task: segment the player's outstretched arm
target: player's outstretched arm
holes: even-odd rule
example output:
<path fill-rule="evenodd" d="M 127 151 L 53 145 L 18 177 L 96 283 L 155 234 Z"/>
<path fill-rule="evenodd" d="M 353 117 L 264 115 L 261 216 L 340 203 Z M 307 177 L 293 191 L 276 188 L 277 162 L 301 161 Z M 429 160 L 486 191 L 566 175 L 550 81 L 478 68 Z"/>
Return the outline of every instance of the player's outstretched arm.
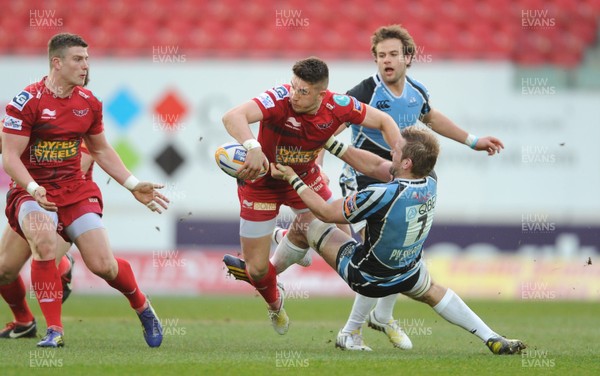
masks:
<path fill-rule="evenodd" d="M 271 174 L 273 178 L 287 181 L 295 189 L 299 196 L 315 216 L 322 221 L 330 223 L 337 223 L 348 224 L 343 215 L 342 209 L 343 199 L 328 203 L 320 196 L 307 186 L 291 167 L 278 164 L 271 163 Z"/>
<path fill-rule="evenodd" d="M 456 141 L 456 142 L 463 143 L 475 150 L 488 152 L 490 156 L 500 152 L 504 147 L 503 143 L 497 138 L 489 136 L 480 138 L 470 134 L 461 128 L 441 112 L 433 108 L 421 119 L 421 120 L 437 133 L 443 136 Z"/>
<path fill-rule="evenodd" d="M 261 146 L 254 136 L 250 128 L 249 124 L 257 122 L 263 119 L 262 111 L 254 101 L 248 101 L 230 110 L 223 116 L 222 121 L 228 133 L 241 144 L 248 152 L 244 163 L 238 171 L 238 179 L 245 180 L 251 180 L 256 179 L 263 170 L 268 168 L 268 163 L 264 154 Z"/>
<path fill-rule="evenodd" d="M 387 182 L 391 180 L 392 176 L 389 171 L 392 163 L 388 160 L 382 158 L 375 154 L 368 151 L 359 149 L 345 144 L 332 136 L 325 145 L 325 149 L 347 163 L 355 169 L 365 175 L 383 182 Z"/>
<path fill-rule="evenodd" d="M 107 141 L 103 132 L 95 135 L 85 135 L 85 141 L 86 145 L 91 155 L 98 165 L 110 176 L 126 188 L 129 189 L 137 200 L 147 206 L 151 211 L 162 212 L 161 208 L 167 209 L 169 200 L 156 189 L 163 188 L 163 185 L 146 182 L 140 182 L 125 166 L 117 153 Z"/>

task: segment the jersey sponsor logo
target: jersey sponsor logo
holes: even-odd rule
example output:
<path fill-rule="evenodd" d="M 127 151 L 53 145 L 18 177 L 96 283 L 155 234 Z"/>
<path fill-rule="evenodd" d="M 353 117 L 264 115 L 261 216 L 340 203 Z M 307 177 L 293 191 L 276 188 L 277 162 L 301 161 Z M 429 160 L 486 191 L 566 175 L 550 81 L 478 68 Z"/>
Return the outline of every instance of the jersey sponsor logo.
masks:
<path fill-rule="evenodd" d="M 358 101 L 356 98 L 352 97 L 353 106 L 353 110 L 358 112 L 362 114 L 363 108 L 362 102 Z"/>
<path fill-rule="evenodd" d="M 425 214 L 435 209 L 436 201 L 436 196 L 433 196 L 425 203 L 421 205 L 420 206 L 418 210 L 421 215 Z"/>
<path fill-rule="evenodd" d="M 82 91 L 80 89 L 79 94 L 79 95 L 86 99 L 88 99 L 90 96 L 86 94 Z"/>
<path fill-rule="evenodd" d="M 319 153 L 322 149 L 303 151 L 300 147 L 296 146 L 276 146 L 276 162 L 287 165 L 292 164 L 306 164 L 311 162 L 317 157 Z"/>
<path fill-rule="evenodd" d="M 60 162 L 75 157 L 78 153 L 80 144 L 80 140 L 37 140 L 31 148 L 30 162 L 41 164 L 42 163 L 53 163 Z"/>
<path fill-rule="evenodd" d="M 412 97 L 409 97 L 408 101 L 408 105 L 406 106 L 411 107 L 418 105 L 417 99 L 418 98 L 410 96 Z"/>
<path fill-rule="evenodd" d="M 51 110 L 47 108 L 45 108 L 42 110 L 41 119 L 49 120 L 47 119 L 56 119 L 56 110 Z"/>
<path fill-rule="evenodd" d="M 286 87 L 282 86 L 279 86 L 272 89 L 268 90 L 269 92 L 273 93 L 277 101 L 278 100 L 282 100 L 287 97 L 289 96 L 289 92 Z"/>
<path fill-rule="evenodd" d="M 247 208 L 252 208 L 254 203 L 250 201 L 248 201 L 244 199 L 243 200 L 242 205 Z"/>
<path fill-rule="evenodd" d="M 86 109 L 77 110 L 79 109 L 73 109 L 73 112 L 76 116 L 81 117 L 82 117 L 88 114 L 89 110 L 89 108 L 84 108 Z"/>
<path fill-rule="evenodd" d="M 276 203 L 270 203 L 258 202 L 254 202 L 253 209 L 259 211 L 272 211 L 276 210 Z"/>
<path fill-rule="evenodd" d="M 97 203 L 99 202 L 98 198 L 89 198 L 89 200 L 88 198 L 89 202 L 93 203 Z"/>
<path fill-rule="evenodd" d="M 285 126 L 290 128 L 298 130 L 301 126 L 301 123 L 298 121 L 293 117 L 290 117 L 286 120 L 285 125 Z"/>
<path fill-rule="evenodd" d="M 272 99 L 269 94 L 265 93 L 261 93 L 257 98 L 258 100 L 266 109 L 275 107 L 275 105 Z"/>
<path fill-rule="evenodd" d="M 334 106 L 330 103 L 326 103 L 326 108 L 330 110 L 332 110 L 336 107 Z"/>
<path fill-rule="evenodd" d="M 336 94 L 337 95 L 333 95 L 333 98 L 334 102 L 341 106 L 347 106 L 349 103 L 350 105 L 350 97 L 346 95 L 342 95 Z"/>
<path fill-rule="evenodd" d="M 13 117 L 8 115 L 5 115 L 4 122 L 4 127 L 7 128 L 17 130 L 21 130 L 22 128 L 22 120 Z"/>
<path fill-rule="evenodd" d="M 389 100 L 385 99 L 387 100 L 382 100 L 376 101 L 375 106 L 378 109 L 383 111 L 387 111 L 391 108 L 389 104 Z"/>
<path fill-rule="evenodd" d="M 27 102 L 32 98 L 32 96 L 29 92 L 25 91 L 23 91 L 13 98 L 9 104 L 16 108 L 20 111 L 22 111 Z"/>

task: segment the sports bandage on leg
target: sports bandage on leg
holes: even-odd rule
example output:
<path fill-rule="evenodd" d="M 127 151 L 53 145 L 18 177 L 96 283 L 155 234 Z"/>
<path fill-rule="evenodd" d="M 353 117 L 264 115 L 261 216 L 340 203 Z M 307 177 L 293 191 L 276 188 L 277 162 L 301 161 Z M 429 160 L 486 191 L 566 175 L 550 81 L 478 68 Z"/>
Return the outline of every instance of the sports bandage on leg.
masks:
<path fill-rule="evenodd" d="M 303 259 L 303 258 L 309 250 L 309 248 L 304 249 L 299 247 L 294 244 L 286 237 L 284 237 L 277 247 L 273 255 L 270 260 L 276 269 L 277 275 L 284 271 L 290 266 L 298 262 Z"/>
<path fill-rule="evenodd" d="M 339 158 L 341 158 L 347 150 L 348 149 L 348 145 L 347 145 L 342 142 L 338 140 L 333 136 L 331 136 L 327 141 L 324 147 L 327 150 L 332 154 Z"/>
<path fill-rule="evenodd" d="M 325 223 L 318 219 L 314 219 L 309 225 L 307 232 L 307 239 L 310 247 L 317 251 L 319 253 L 321 253 L 321 246 L 325 245 L 333 233 L 336 228 L 335 224 Z"/>

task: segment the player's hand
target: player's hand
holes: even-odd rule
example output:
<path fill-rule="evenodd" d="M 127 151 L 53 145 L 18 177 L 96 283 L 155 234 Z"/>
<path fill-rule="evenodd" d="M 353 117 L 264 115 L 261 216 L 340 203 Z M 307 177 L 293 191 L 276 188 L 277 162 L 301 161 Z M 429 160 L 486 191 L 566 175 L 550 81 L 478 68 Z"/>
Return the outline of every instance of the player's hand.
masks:
<path fill-rule="evenodd" d="M 158 191 L 158 189 L 164 188 L 164 185 L 147 182 L 139 182 L 131 192 L 137 200 L 147 206 L 151 211 L 160 213 L 164 210 L 168 209 L 169 199 Z"/>
<path fill-rule="evenodd" d="M 476 144 L 474 149 L 480 151 L 487 151 L 488 155 L 491 156 L 495 154 L 500 152 L 504 147 L 503 143 L 499 139 L 489 136 L 479 138 Z"/>
<path fill-rule="evenodd" d="M 276 179 L 289 181 L 289 179 L 296 175 L 296 174 L 292 167 L 283 165 L 278 163 L 277 164 L 271 163 L 271 176 Z"/>
<path fill-rule="evenodd" d="M 46 191 L 46 190 L 43 186 L 39 186 L 39 187 L 35 189 L 33 197 L 40 206 L 47 211 L 56 212 L 58 211 L 58 208 L 56 204 L 47 200 Z"/>
<path fill-rule="evenodd" d="M 252 180 L 257 179 L 260 173 L 268 169 L 269 165 L 268 161 L 266 157 L 262 151 L 262 148 L 257 147 L 249 150 L 247 152 L 245 161 L 241 168 L 238 171 L 237 178 L 243 180 Z"/>

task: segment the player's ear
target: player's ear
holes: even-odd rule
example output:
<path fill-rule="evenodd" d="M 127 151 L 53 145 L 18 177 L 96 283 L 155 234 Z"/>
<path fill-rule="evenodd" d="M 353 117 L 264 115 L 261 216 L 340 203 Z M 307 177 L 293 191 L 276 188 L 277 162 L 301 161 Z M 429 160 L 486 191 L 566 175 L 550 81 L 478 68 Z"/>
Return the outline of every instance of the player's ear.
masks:
<path fill-rule="evenodd" d="M 62 60 L 57 56 L 53 56 L 51 60 L 51 64 L 53 68 L 59 70 L 62 65 Z"/>
<path fill-rule="evenodd" d="M 327 89 L 323 89 L 325 90 L 321 90 L 319 93 L 319 96 L 320 100 L 323 100 L 327 92 Z"/>

